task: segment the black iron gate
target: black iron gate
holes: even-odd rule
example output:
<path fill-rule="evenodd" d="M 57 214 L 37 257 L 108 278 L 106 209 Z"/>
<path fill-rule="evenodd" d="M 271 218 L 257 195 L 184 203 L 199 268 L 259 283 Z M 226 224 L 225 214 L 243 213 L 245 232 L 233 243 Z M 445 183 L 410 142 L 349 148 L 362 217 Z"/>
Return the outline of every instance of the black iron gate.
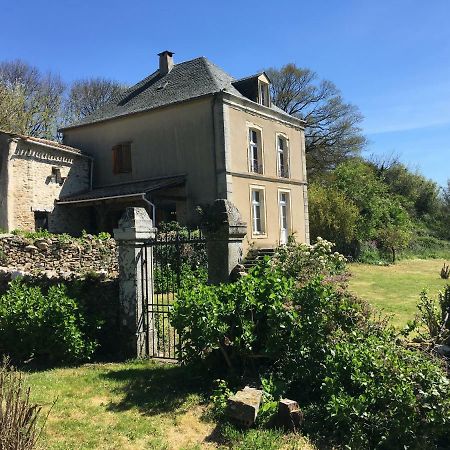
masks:
<path fill-rule="evenodd" d="M 158 232 L 154 238 L 146 242 L 142 248 L 141 268 L 142 316 L 145 335 L 145 352 L 148 357 L 175 360 L 179 359 L 180 341 L 178 334 L 170 322 L 170 317 L 172 306 L 182 286 L 192 277 L 205 282 L 207 278 L 207 263 L 206 240 L 200 230 L 182 230 Z"/>

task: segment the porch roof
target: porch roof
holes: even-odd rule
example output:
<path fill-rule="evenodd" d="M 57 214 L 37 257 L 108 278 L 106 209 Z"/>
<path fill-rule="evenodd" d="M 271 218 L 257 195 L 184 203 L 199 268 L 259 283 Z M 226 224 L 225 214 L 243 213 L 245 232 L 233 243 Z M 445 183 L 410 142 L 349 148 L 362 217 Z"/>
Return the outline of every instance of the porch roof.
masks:
<path fill-rule="evenodd" d="M 101 200 L 117 199 L 127 197 L 136 197 L 141 196 L 150 192 L 160 190 L 164 188 L 179 186 L 183 185 L 186 179 L 186 175 L 176 175 L 178 176 L 166 177 L 162 177 L 133 182 L 124 183 L 97 188 L 91 190 L 83 193 L 62 197 L 56 202 L 59 204 L 67 204 L 82 203 L 97 202 Z"/>

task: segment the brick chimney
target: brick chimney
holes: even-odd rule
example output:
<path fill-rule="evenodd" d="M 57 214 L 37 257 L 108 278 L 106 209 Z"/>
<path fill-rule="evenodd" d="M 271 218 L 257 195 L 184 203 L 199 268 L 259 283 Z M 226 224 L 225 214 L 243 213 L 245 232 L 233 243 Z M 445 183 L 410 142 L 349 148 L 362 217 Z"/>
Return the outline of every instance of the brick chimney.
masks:
<path fill-rule="evenodd" d="M 173 59 L 173 54 L 175 53 L 166 50 L 158 54 L 159 58 L 159 71 L 161 75 L 164 75 L 168 73 L 172 70 L 174 64 Z"/>

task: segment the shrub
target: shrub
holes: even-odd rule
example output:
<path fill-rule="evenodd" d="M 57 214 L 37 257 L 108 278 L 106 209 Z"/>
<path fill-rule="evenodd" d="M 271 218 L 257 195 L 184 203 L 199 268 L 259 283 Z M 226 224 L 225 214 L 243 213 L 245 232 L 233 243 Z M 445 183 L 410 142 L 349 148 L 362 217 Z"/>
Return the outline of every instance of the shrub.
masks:
<path fill-rule="evenodd" d="M 448 344 L 450 340 L 450 285 L 447 285 L 444 290 L 438 293 L 437 298 L 429 296 L 428 290 L 421 291 L 420 300 L 417 305 L 418 313 L 414 321 L 411 325 L 409 332 L 414 331 L 418 334 L 420 339 L 431 341 L 437 344 L 445 343 Z"/>
<path fill-rule="evenodd" d="M 443 279 L 449 279 L 450 275 L 450 267 L 447 263 L 447 266 L 444 262 L 443 268 L 442 266 L 440 273 L 440 277 Z"/>
<path fill-rule="evenodd" d="M 35 358 L 39 361 L 52 363 L 57 362 L 76 362 L 90 357 L 95 349 L 95 343 L 87 338 L 84 333 L 85 319 L 75 300 L 69 297 L 65 287 L 61 285 L 49 287 L 48 294 L 44 295 L 39 287 L 28 286 L 20 281 L 16 280 L 11 285 L 7 293 L 0 297 L 0 353 L 8 354 L 15 360 L 24 361 L 30 358 Z"/>
<path fill-rule="evenodd" d="M 20 373 L 11 368 L 5 359 L 0 366 L 0 450 L 31 450 L 35 447 L 39 434 L 37 428 L 37 421 L 42 408 L 38 405 L 31 403 L 30 398 L 30 389 L 24 387 L 23 379 Z"/>
<path fill-rule="evenodd" d="M 346 260 L 342 255 L 337 252 L 331 252 L 334 244 L 319 237 L 314 245 L 303 244 L 305 243 L 298 244 L 291 238 L 286 246 L 280 247 L 277 250 L 272 261 L 275 268 L 281 272 L 284 276 L 293 278 L 301 282 L 305 282 L 319 275 L 330 276 L 344 273 L 346 266 Z"/>
<path fill-rule="evenodd" d="M 310 233 L 313 238 L 320 236 L 324 236 L 334 242 L 339 250 L 343 252 L 350 248 L 356 237 L 356 231 L 358 223 L 361 219 L 359 211 L 352 201 L 345 197 L 343 193 L 329 186 L 323 186 L 318 183 L 313 182 L 308 189 Z"/>
<path fill-rule="evenodd" d="M 438 361 L 425 354 L 404 348 L 385 322 L 374 319 L 368 306 L 341 288 L 337 288 L 316 274 L 311 280 L 306 275 L 324 271 L 333 272 L 335 265 L 329 266 L 317 255 L 309 265 L 301 248 L 292 250 L 301 254 L 297 263 L 291 255 L 273 264 L 266 259 L 236 283 L 221 286 L 191 285 L 184 288 L 174 304 L 172 319 L 182 341 L 182 357 L 185 362 L 204 360 L 219 362 L 222 376 L 224 365 L 231 369 L 230 374 L 251 377 L 264 374 L 262 381 L 266 393 L 260 423 L 267 423 L 273 413 L 276 400 L 281 394 L 297 400 L 305 413 L 307 431 L 336 445 L 345 445 L 351 448 L 426 448 L 444 436 L 450 421 L 450 391 L 445 372 Z"/>
<path fill-rule="evenodd" d="M 449 382 L 444 371 L 435 361 L 416 351 L 408 350 L 397 344 L 389 334 L 365 335 L 359 332 L 354 332 L 336 343 L 325 359 L 325 374 L 318 401 L 309 406 L 315 421 L 307 417 L 305 423 L 310 424 L 310 431 L 315 431 L 337 443 L 345 443 L 351 448 L 381 448 L 385 449 L 400 448 L 432 448 L 437 438 L 443 436 L 449 423 L 450 405 L 450 395 Z"/>

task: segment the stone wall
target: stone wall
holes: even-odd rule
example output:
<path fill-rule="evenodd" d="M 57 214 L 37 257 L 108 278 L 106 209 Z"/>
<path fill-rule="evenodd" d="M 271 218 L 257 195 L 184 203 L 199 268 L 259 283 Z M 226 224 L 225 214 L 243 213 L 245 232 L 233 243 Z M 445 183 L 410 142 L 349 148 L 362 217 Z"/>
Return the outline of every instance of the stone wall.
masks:
<path fill-rule="evenodd" d="M 0 143 L 2 147 L 2 152 L 8 159 L 7 170 L 3 171 L 2 179 L 7 180 L 6 192 L 7 196 L 7 223 L 2 226 L 10 231 L 16 229 L 35 231 L 35 213 L 47 214 L 49 230 L 53 232 L 65 232 L 68 227 L 66 223 L 60 223 L 64 215 L 54 214 L 55 202 L 61 196 L 66 196 L 89 189 L 90 183 L 90 160 L 85 156 L 55 148 L 50 148 L 37 143 L 32 143 L 18 138 L 8 141 L 9 151 L 6 151 L 6 142 Z"/>
<path fill-rule="evenodd" d="M 11 272 L 34 274 L 44 273 L 49 278 L 61 278 L 65 279 L 76 278 L 89 274 L 94 274 L 103 279 L 109 278 L 114 279 L 118 277 L 118 259 L 116 243 L 114 239 L 101 240 L 90 235 L 80 238 L 70 238 L 66 235 L 53 236 L 46 238 L 33 239 L 22 236 L 9 234 L 0 236 L 0 272 Z"/>

